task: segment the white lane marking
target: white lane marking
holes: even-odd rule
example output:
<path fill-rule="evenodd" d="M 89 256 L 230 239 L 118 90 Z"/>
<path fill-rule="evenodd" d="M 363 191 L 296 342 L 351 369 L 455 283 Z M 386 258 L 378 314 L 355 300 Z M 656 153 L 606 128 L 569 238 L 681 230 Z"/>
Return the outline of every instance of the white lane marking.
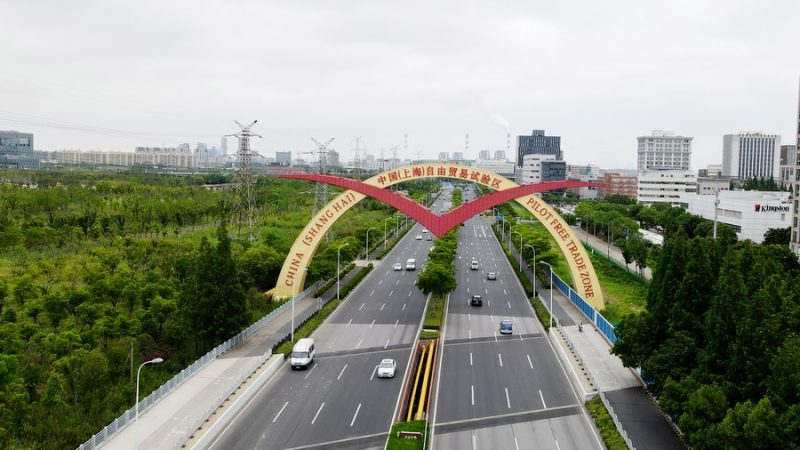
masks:
<path fill-rule="evenodd" d="M 497 335 L 496 331 L 493 331 L 494 340 L 497 342 Z"/>
<path fill-rule="evenodd" d="M 468 313 L 468 321 L 471 321 L 471 313 Z"/>
<path fill-rule="evenodd" d="M 508 409 L 511 409 L 510 403 L 510 399 L 507 387 L 503 389 L 505 389 L 505 393 L 507 402 Z"/>
<path fill-rule="evenodd" d="M 408 297 L 410 297 L 411 296 L 413 291 L 409 291 Z"/>
<path fill-rule="evenodd" d="M 376 320 L 374 319 L 370 325 L 369 328 L 372 328 Z"/>
<path fill-rule="evenodd" d="M 378 284 L 381 285 L 383 280 L 380 280 Z M 388 276 L 388 271 L 387 274 Z"/>
<path fill-rule="evenodd" d="M 380 309 L 381 311 L 385 308 L 386 304 L 387 303 L 383 303 L 381 309 Z"/>
<path fill-rule="evenodd" d="M 471 329 L 469 329 L 468 331 L 469 335 L 468 333 L 468 339 L 470 339 L 471 341 L 472 337 Z"/>
<path fill-rule="evenodd" d="M 467 277 L 466 282 L 467 283 L 469 283 L 469 277 Z"/>
<path fill-rule="evenodd" d="M 472 449 L 475 450 L 476 450 L 476 435 L 474 433 L 474 429 L 472 432 Z"/>
<path fill-rule="evenodd" d="M 375 291 L 373 289 L 370 294 L 370 296 L 373 296 Z"/>
<path fill-rule="evenodd" d="M 470 291 L 470 289 L 468 286 L 467 288 L 467 293 L 471 292 Z"/>
<path fill-rule="evenodd" d="M 401 310 L 402 311 L 404 311 L 405 310 L 406 304 L 404 304 Z"/>
<path fill-rule="evenodd" d="M 557 450 L 560 450 L 560 445 L 559 445 L 557 440 L 555 439 L 554 438 L 555 445 L 556 443 Z"/>
<path fill-rule="evenodd" d="M 359 348 L 363 341 L 363 337 L 362 339 L 360 339 L 356 346 L 356 349 Z"/>
<path fill-rule="evenodd" d="M 346 326 L 349 326 L 352 322 L 352 317 L 348 322 Z"/>
<path fill-rule="evenodd" d="M 394 327 L 395 328 L 396 328 L 399 322 L 399 319 L 397 319 L 395 324 Z"/>
<path fill-rule="evenodd" d="M 542 391 L 541 390 L 537 391 L 539 392 L 540 398 L 543 404 L 543 408 L 546 409 L 547 407 L 543 397 Z"/>
<path fill-rule="evenodd" d="M 474 390 L 474 385 L 471 385 L 471 403 L 474 407 L 475 403 Z"/>
<path fill-rule="evenodd" d="M 384 346 L 384 350 L 385 349 L 388 347 L 390 340 L 388 337 L 387 340 Z"/>
<path fill-rule="evenodd" d="M 489 308 L 491 305 L 490 300 L 487 300 L 487 304 Z"/>
<path fill-rule="evenodd" d="M 311 424 L 313 425 L 315 422 L 318 416 L 323 408 L 325 404 L 325 402 L 323 402 L 319 408 L 317 412 L 312 420 Z"/>
<path fill-rule="evenodd" d="M 390 291 L 389 296 L 392 296 L 393 292 L 393 291 L 394 290 Z"/>
<path fill-rule="evenodd" d="M 316 364 L 314 365 L 313 365 L 311 369 L 304 378 L 304 379 L 308 379 L 308 378 L 313 371 L 317 366 Z"/>
<path fill-rule="evenodd" d="M 510 310 L 511 308 L 510 301 L 507 301 L 508 307 Z"/>
<path fill-rule="evenodd" d="M 370 378 L 370 380 L 373 380 L 375 374 L 378 366 L 376 365 L 373 370 L 372 374 Z"/>
<path fill-rule="evenodd" d="M 508 296 L 507 295 L 507 293 L 505 289 L 503 289 L 504 295 Z"/>
<path fill-rule="evenodd" d="M 501 278 L 500 283 L 503 284 L 503 280 Z"/>
<path fill-rule="evenodd" d="M 527 354 L 527 359 L 529 363 L 531 369 L 533 369 L 533 366 L 532 361 L 529 354 L 528 356 Z"/>
<path fill-rule="evenodd" d="M 287 401 L 279 411 L 275 417 L 272 422 L 275 423 L 288 404 L 289 402 Z"/>
<path fill-rule="evenodd" d="M 469 354 L 470 364 L 471 367 L 473 364 L 473 355 L 471 351 Z"/>
<path fill-rule="evenodd" d="M 350 425 L 351 427 L 353 426 L 359 412 L 361 407 L 361 403 L 359 403 L 354 415 L 351 421 Z"/>
<path fill-rule="evenodd" d="M 516 435 L 515 437 L 514 435 L 515 450 L 519 450 L 519 447 L 517 439 Z"/>
<path fill-rule="evenodd" d="M 503 367 L 502 354 L 498 354 L 499 363 L 500 367 Z"/>
<path fill-rule="evenodd" d="M 363 304 L 359 307 L 359 311 L 362 310 L 362 309 L 365 305 L 365 303 L 361 303 Z"/>
<path fill-rule="evenodd" d="M 489 295 L 488 294 L 488 288 L 485 288 L 485 294 Z"/>
<path fill-rule="evenodd" d="M 395 284 L 398 285 L 399 283 L 399 279 L 398 279 Z"/>
<path fill-rule="evenodd" d="M 341 380 L 340 379 L 342 375 L 346 369 L 348 365 L 346 363 L 344 366 L 337 377 L 337 380 Z"/>

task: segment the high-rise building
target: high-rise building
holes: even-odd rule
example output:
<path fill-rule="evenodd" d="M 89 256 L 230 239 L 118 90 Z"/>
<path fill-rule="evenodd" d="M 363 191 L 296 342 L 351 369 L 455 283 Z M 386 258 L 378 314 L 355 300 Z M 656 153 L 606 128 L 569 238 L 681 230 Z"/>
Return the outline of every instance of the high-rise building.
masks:
<path fill-rule="evenodd" d="M 793 206 L 793 214 L 790 238 L 790 247 L 800 258 L 800 209 L 799 205 L 800 193 L 800 154 L 797 153 L 800 148 L 800 92 L 798 95 L 798 111 L 796 119 L 797 128 L 795 152 L 795 180 L 793 188 L 793 194 L 792 198 Z"/>
<path fill-rule="evenodd" d="M 681 206 L 681 195 L 689 193 L 693 194 L 697 194 L 697 177 L 694 172 L 687 170 L 655 170 L 653 171 L 641 171 L 638 176 L 637 193 L 638 203 L 645 205 L 651 205 L 655 203 L 668 203 L 674 206 Z"/>
<path fill-rule="evenodd" d="M 768 178 L 777 179 L 780 174 L 780 143 L 781 139 L 779 135 L 760 133 L 750 133 L 744 132 L 737 134 L 728 134 L 723 137 L 723 176 L 734 177 L 744 180 L 752 178 Z"/>
<path fill-rule="evenodd" d="M 796 145 L 782 145 L 780 152 L 780 182 L 783 187 L 792 187 L 796 181 L 797 147 Z"/>
<path fill-rule="evenodd" d="M 488 150 L 480 150 L 479 153 L 478 159 L 481 160 L 489 160 L 491 157 L 491 152 Z"/>
<path fill-rule="evenodd" d="M 449 153 L 447 152 L 440 152 L 439 155 L 439 161 L 448 161 L 449 159 Z"/>
<path fill-rule="evenodd" d="M 340 156 L 338 152 L 334 150 L 328 150 L 327 154 L 327 158 L 326 161 L 328 166 L 340 166 Z"/>
<path fill-rule="evenodd" d="M 41 161 L 33 153 L 33 133 L 22 133 L 15 131 L 0 131 L 0 168 L 33 169 L 38 169 Z"/>
<path fill-rule="evenodd" d="M 227 149 L 228 151 L 227 142 L 227 137 L 224 136 L 221 138 L 220 147 L 222 154 L 222 156 L 227 156 Z"/>
<path fill-rule="evenodd" d="M 290 151 L 276 151 L 276 155 L 275 159 L 276 163 L 283 165 L 291 165 L 292 157 L 292 152 Z"/>
<path fill-rule="evenodd" d="M 563 160 L 563 154 L 560 147 L 560 136 L 545 136 L 545 130 L 533 130 L 532 136 L 517 136 L 517 165 L 521 167 L 523 164 L 523 157 L 526 155 L 551 155 L 555 156 L 555 160 Z"/>
<path fill-rule="evenodd" d="M 641 136 L 637 138 L 638 144 L 638 170 L 642 171 L 649 170 L 689 170 L 690 166 L 691 152 L 691 143 L 694 137 L 677 136 L 672 131 L 653 130 L 650 136 Z"/>
<path fill-rule="evenodd" d="M 519 169 L 519 174 L 516 178 L 518 183 L 525 184 L 536 183 L 546 181 L 557 181 L 566 179 L 566 162 L 562 161 L 556 159 L 555 155 L 528 154 L 524 156 L 522 165 Z"/>
<path fill-rule="evenodd" d="M 461 161 L 464 159 L 463 156 L 463 152 L 453 152 L 452 156 L 452 160 L 455 161 Z"/>
<path fill-rule="evenodd" d="M 495 160 L 504 161 L 506 160 L 506 154 L 505 150 L 495 150 L 494 153 L 494 158 Z"/>

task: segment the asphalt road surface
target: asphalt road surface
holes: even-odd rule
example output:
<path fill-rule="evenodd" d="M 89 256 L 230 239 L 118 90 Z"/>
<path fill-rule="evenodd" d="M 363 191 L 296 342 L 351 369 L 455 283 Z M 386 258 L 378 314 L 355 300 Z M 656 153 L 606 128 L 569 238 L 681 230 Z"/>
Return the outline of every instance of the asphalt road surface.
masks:
<path fill-rule="evenodd" d="M 422 319 L 426 298 L 414 284 L 431 246 L 420 225 L 416 225 L 360 284 L 314 334 L 317 350 L 316 362 L 307 370 L 295 371 L 285 364 L 212 444 L 212 449 L 283 449 L 292 448 L 347 449 L 383 449 L 390 428 L 413 345 Z M 380 379 L 375 376 L 375 368 L 384 357 L 397 360 L 396 376 L 392 379 Z M 404 264 L 409 257 L 417 259 L 417 271 L 394 271 L 392 265 L 397 262 Z M 437 209 L 447 204 L 443 197 L 434 204 Z"/>
<path fill-rule="evenodd" d="M 449 297 L 437 392 L 435 398 L 433 429 L 433 449 L 603 449 L 565 373 L 490 227 L 491 220 L 474 217 L 459 229 L 459 246 L 456 264 L 457 288 Z M 499 324 L 504 318 L 513 322 L 513 334 L 505 335 L 499 334 Z M 483 306 L 470 306 L 469 300 L 475 293 L 483 296 Z M 471 260 L 479 261 L 479 270 L 470 270 Z M 465 193 L 465 201 L 474 198 L 474 192 L 468 189 Z M 487 272 L 496 272 L 497 280 L 487 280 Z"/>

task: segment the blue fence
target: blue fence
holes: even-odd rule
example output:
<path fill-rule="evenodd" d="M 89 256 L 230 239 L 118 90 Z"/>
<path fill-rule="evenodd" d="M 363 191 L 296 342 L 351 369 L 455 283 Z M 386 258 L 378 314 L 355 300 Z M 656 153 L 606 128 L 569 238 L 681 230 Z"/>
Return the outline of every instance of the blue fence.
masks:
<path fill-rule="evenodd" d="M 606 338 L 612 344 L 616 342 L 616 337 L 613 325 L 609 322 L 593 307 L 587 302 L 565 282 L 561 280 L 553 271 L 552 275 L 553 283 L 557 289 L 563 293 Z"/>

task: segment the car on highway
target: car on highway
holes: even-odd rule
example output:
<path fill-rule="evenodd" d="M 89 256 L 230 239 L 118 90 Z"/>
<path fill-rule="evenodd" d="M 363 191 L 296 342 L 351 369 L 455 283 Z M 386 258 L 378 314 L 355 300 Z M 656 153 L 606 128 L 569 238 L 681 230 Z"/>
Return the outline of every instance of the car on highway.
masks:
<path fill-rule="evenodd" d="M 402 264 L 399 262 L 398 262 L 393 265 L 393 270 L 396 271 L 402 271 Z"/>
<path fill-rule="evenodd" d="M 478 270 L 479 268 L 479 263 L 478 261 L 473 259 L 470 264 L 470 269 L 473 270 Z"/>
<path fill-rule="evenodd" d="M 512 334 L 512 327 L 513 329 L 512 323 L 510 320 L 506 319 L 507 320 L 502 320 L 500 323 L 500 333 L 503 334 Z"/>
<path fill-rule="evenodd" d="M 294 346 L 290 358 L 290 362 L 292 369 L 306 368 L 312 364 L 315 356 L 315 341 L 311 338 L 302 338 L 297 341 Z"/>
<path fill-rule="evenodd" d="M 422 229 L 422 233 L 428 233 L 428 230 L 424 228 Z"/>
<path fill-rule="evenodd" d="M 487 279 L 490 280 L 496 280 L 496 276 L 497 276 L 495 272 L 488 272 L 487 275 Z"/>
<path fill-rule="evenodd" d="M 420 234 L 416 235 L 416 240 L 422 240 L 422 236 L 423 235 Z"/>
<path fill-rule="evenodd" d="M 407 261 L 406 266 L 406 270 L 411 271 L 417 270 L 416 269 L 416 260 L 413 258 L 409 258 Z"/>
<path fill-rule="evenodd" d="M 432 241 L 432 237 L 429 233 L 427 236 L 426 234 L 426 240 L 428 241 Z"/>
<path fill-rule="evenodd" d="M 395 375 L 396 367 L 396 363 L 394 359 L 383 359 L 379 365 L 377 371 L 377 376 L 380 378 L 393 378 Z"/>
<path fill-rule="evenodd" d="M 483 302 L 482 301 L 482 296 L 480 295 L 472 295 L 470 302 L 471 307 L 472 306 L 482 306 Z"/>

